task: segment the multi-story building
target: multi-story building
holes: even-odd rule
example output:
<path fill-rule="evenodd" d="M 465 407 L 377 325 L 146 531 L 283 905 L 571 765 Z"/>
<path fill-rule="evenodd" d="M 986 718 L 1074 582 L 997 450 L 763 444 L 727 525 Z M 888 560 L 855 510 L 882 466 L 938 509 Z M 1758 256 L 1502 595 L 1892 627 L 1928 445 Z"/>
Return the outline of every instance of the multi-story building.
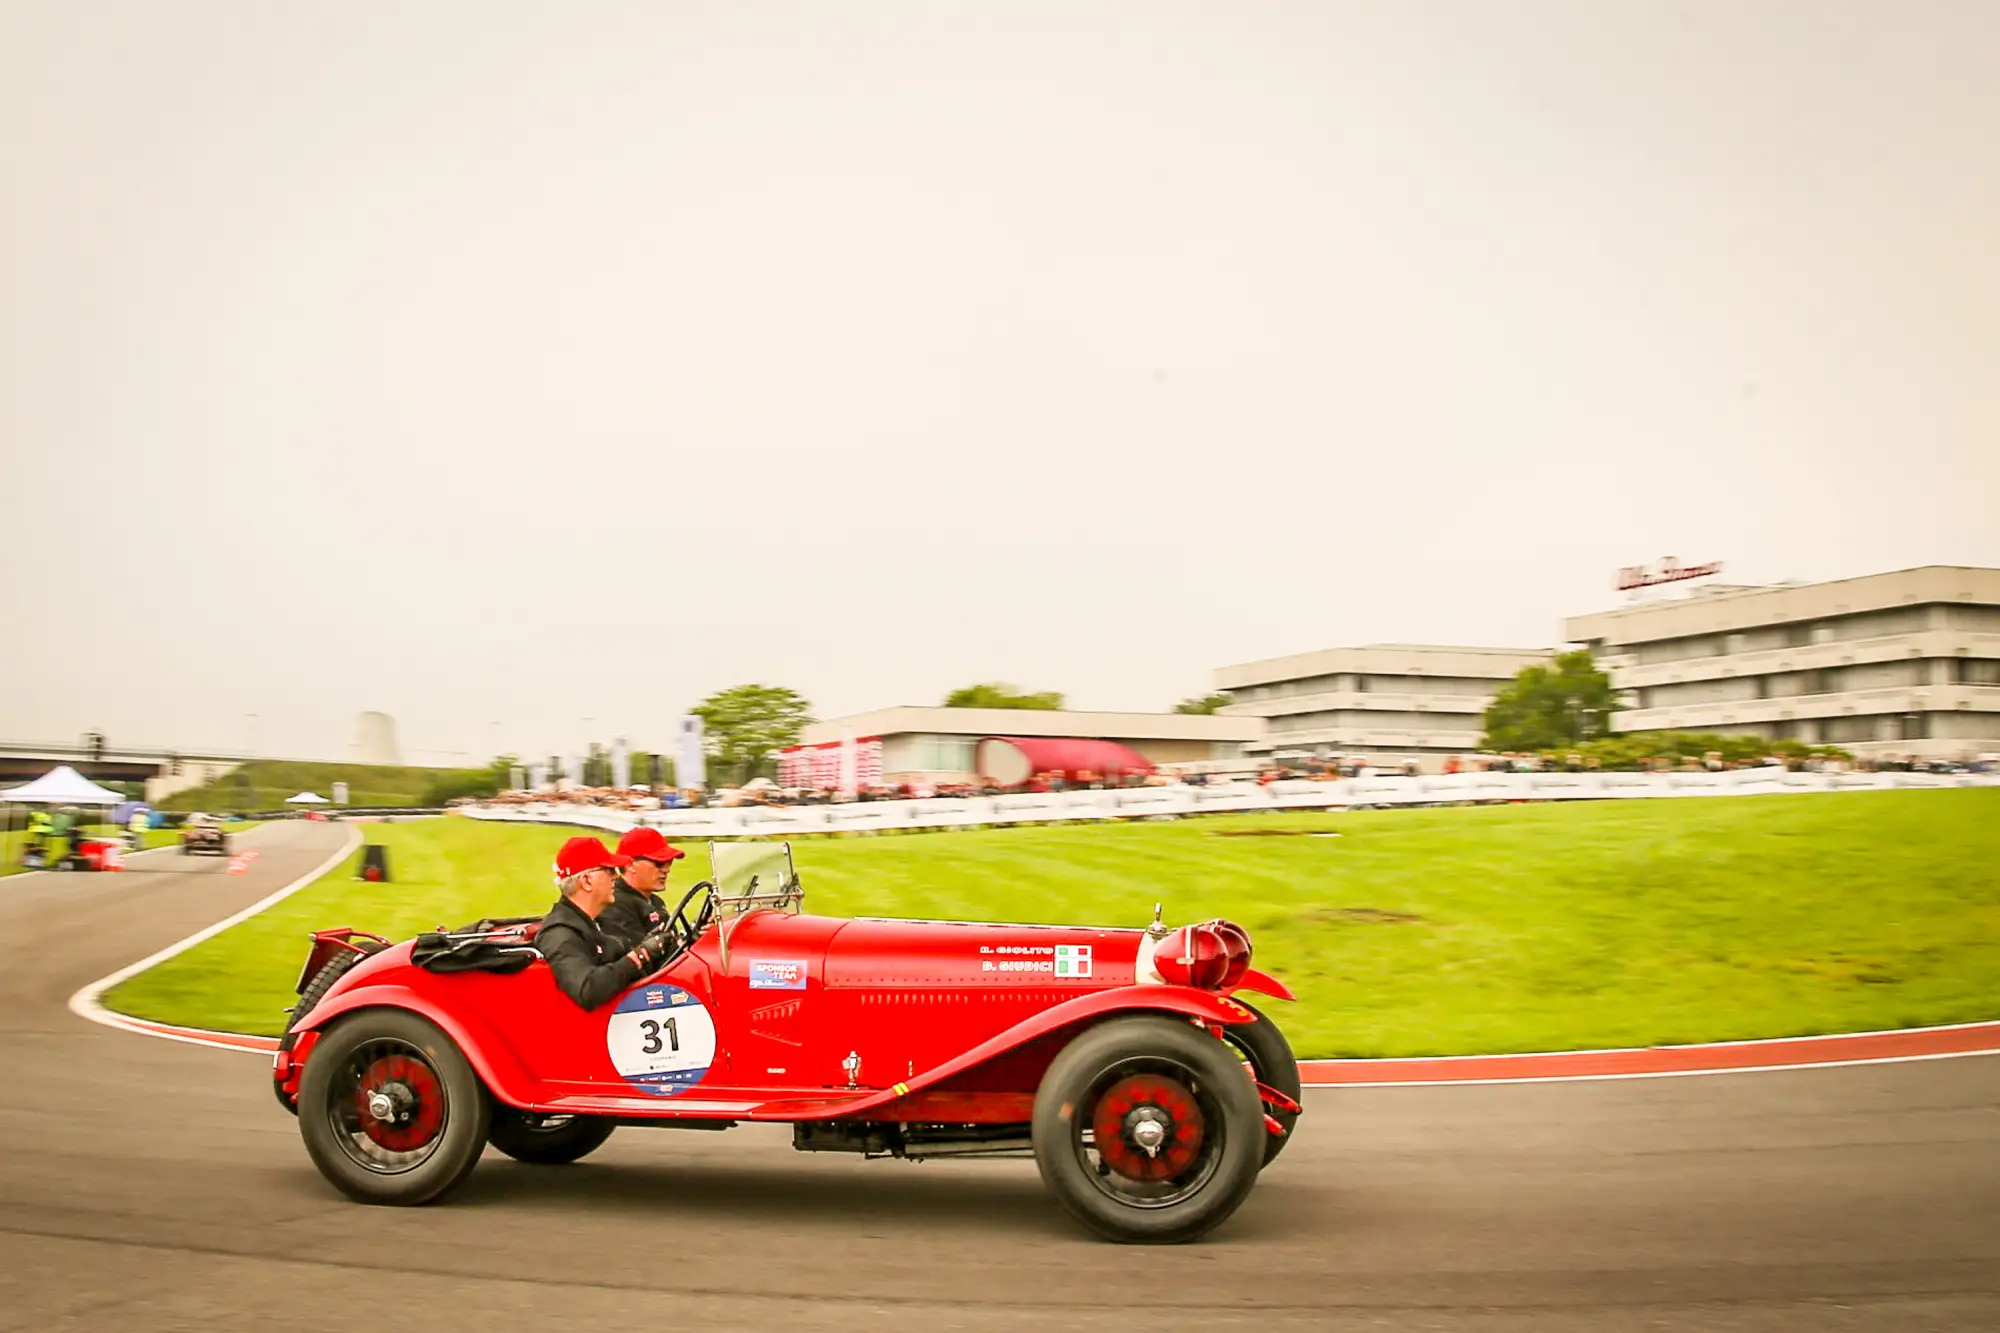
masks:
<path fill-rule="evenodd" d="M 1622 732 L 1681 730 L 1749 734 L 1842 746 L 1859 755 L 1953 758 L 2000 750 L 2000 569 L 1930 566 L 1827 583 L 1707 590 L 1701 594 L 1567 619 L 1566 638 L 1592 648 L 1626 705 L 1613 723 Z"/>
<path fill-rule="evenodd" d="M 1214 687 L 1233 696 L 1223 715 L 1268 718 L 1268 734 L 1249 748 L 1279 762 L 1359 755 L 1395 764 L 1414 759 L 1427 771 L 1437 771 L 1446 756 L 1476 751 L 1483 731 L 1483 713 L 1496 691 L 1527 666 L 1548 660 L 1552 650 L 1418 645 L 1372 645 L 1354 648 L 1337 648 L 1218 668 L 1213 673 Z"/>

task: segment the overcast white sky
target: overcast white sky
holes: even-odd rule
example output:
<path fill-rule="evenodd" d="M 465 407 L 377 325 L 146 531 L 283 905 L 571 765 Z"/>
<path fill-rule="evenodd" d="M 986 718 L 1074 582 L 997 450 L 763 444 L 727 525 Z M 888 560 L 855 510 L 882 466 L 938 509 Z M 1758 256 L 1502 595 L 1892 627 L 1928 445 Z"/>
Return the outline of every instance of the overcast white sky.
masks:
<path fill-rule="evenodd" d="M 757 679 L 801 689 L 824 718 L 1004 678 L 1097 708 L 1163 709 L 1228 662 L 1373 640 L 1542 646 L 1569 616 L 1614 604 L 1613 569 L 1666 555 L 1727 562 L 1730 581 L 1818 580 L 1926 563 L 2000 564 L 2000 4 L 1875 2 L 1049 3 L 141 3 L 0 1 L 0 737 L 64 741 L 93 726 L 129 742 L 240 747 L 303 757 L 344 757 L 358 709 L 392 713 L 410 755 L 568 750 L 590 735 L 666 747 L 671 718 L 715 688 Z"/>

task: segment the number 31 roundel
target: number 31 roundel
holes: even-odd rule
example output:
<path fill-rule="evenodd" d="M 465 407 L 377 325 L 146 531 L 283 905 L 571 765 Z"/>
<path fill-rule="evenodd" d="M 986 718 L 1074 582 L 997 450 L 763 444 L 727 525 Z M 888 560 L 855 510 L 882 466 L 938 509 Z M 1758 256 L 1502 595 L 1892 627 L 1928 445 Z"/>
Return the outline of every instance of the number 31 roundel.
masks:
<path fill-rule="evenodd" d="M 674 985 L 642 985 L 625 995 L 610 1018 L 606 1038 L 609 1057 L 620 1076 L 654 1094 L 671 1096 L 696 1085 L 704 1078 L 715 1056 L 716 1032 L 711 1014 L 693 994 Z"/>

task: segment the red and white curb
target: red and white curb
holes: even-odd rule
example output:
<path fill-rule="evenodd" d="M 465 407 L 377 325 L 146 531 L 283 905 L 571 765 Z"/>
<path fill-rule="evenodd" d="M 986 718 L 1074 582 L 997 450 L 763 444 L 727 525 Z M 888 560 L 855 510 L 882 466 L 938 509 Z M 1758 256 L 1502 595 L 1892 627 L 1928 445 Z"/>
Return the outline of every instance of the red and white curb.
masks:
<path fill-rule="evenodd" d="M 1674 1046 L 1454 1057 L 1301 1060 L 1302 1083 L 1309 1088 L 1408 1087 L 1613 1080 L 1853 1066 L 2000 1054 L 2000 1020 L 1908 1029 Z M 99 998 L 112 987 L 237 925 L 314 882 L 352 854 L 363 838 L 360 830 L 350 825 L 348 843 L 321 865 L 251 906 L 81 989 L 69 998 L 70 1010 L 92 1021 L 129 1032 L 221 1049 L 269 1055 L 277 1049 L 277 1038 L 178 1026 L 116 1013 L 105 1008 Z"/>
<path fill-rule="evenodd" d="M 114 986 L 192 948 L 271 907 L 319 879 L 355 852 L 362 840 L 362 831 L 349 825 L 347 838 L 342 848 L 318 866 L 282 888 L 218 922 L 85 986 L 70 997 L 67 1006 L 77 1015 L 106 1026 L 150 1036 L 226 1049 L 266 1052 L 275 1051 L 276 1039 L 207 1031 L 154 1022 L 116 1013 L 104 1007 L 100 997 Z"/>

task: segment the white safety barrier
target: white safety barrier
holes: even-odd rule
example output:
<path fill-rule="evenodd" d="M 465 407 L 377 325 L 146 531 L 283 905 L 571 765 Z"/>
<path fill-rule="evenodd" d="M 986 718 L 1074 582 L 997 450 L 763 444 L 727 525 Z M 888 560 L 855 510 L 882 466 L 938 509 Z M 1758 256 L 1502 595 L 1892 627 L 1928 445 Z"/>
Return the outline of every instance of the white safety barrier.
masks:
<path fill-rule="evenodd" d="M 1178 817 L 1182 815 L 1294 810 L 1381 808 L 1510 802 L 1677 797 L 2000 786 L 2000 774 L 1799 773 L 1768 767 L 1717 772 L 1481 773 L 1410 777 L 1364 777 L 1334 781 L 1287 779 L 1264 785 L 1245 783 L 1012 794 L 990 797 L 891 800 L 825 805 L 721 807 L 634 812 L 549 802 L 520 806 L 467 806 L 461 812 L 479 819 L 584 826 L 620 834 L 639 825 L 655 827 L 670 835 L 695 839 L 918 830 Z"/>

